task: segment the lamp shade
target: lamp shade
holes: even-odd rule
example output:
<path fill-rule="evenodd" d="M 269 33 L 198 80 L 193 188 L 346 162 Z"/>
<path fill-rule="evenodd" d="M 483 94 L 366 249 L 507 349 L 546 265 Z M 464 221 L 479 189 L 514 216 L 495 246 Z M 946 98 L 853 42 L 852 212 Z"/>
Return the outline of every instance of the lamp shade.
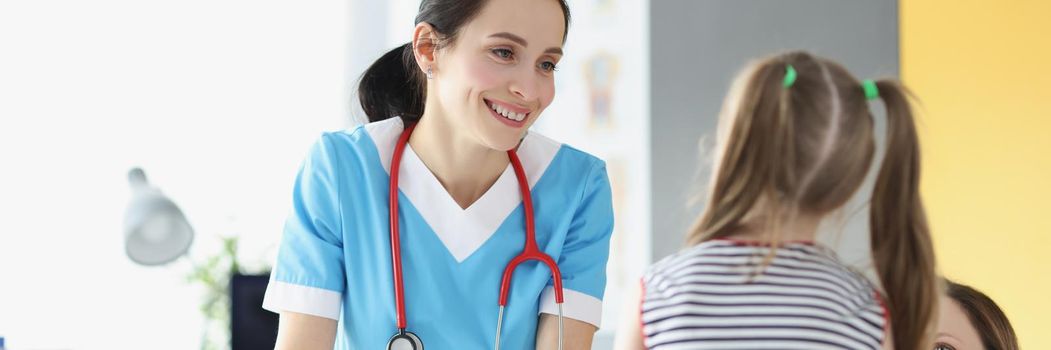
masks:
<path fill-rule="evenodd" d="M 129 180 L 132 190 L 132 197 L 124 215 L 124 237 L 126 253 L 131 260 L 139 264 L 151 266 L 167 264 L 185 254 L 193 241 L 194 231 L 178 206 L 154 187 L 150 186 L 143 171 L 137 167 L 129 171 Z"/>

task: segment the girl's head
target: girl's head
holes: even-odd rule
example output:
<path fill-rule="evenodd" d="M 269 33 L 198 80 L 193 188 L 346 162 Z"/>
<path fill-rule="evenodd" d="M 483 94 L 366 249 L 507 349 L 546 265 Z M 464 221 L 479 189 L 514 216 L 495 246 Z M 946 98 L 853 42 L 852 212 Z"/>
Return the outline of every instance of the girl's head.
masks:
<path fill-rule="evenodd" d="M 554 95 L 554 71 L 562 53 L 570 16 L 565 0 L 422 0 L 416 19 L 416 25 L 411 42 L 386 53 L 363 74 L 358 91 L 360 103 L 371 122 L 399 116 L 409 124 L 418 121 L 425 114 L 438 118 L 440 123 L 455 129 L 465 131 L 464 135 L 491 149 L 507 150 L 515 147 L 525 131 L 551 102 Z"/>
<path fill-rule="evenodd" d="M 984 294 L 968 286 L 946 281 L 946 293 L 941 302 L 938 332 L 934 349 L 939 350 L 1018 350 L 1018 345 L 1016 336 L 1006 316 L 993 300 Z"/>
<path fill-rule="evenodd" d="M 790 52 L 754 62 L 739 76 L 724 103 L 720 124 L 718 152 L 705 210 L 689 234 L 690 244 L 730 235 L 747 223 L 761 222 L 772 229 L 766 231 L 771 245 L 779 240 L 778 228 L 798 217 L 821 217 L 843 206 L 861 185 L 873 162 L 875 147 L 874 123 L 867 96 L 882 99 L 887 109 L 886 157 L 882 158 L 870 206 L 871 242 L 876 268 L 884 286 L 896 349 L 919 349 L 929 341 L 938 293 L 935 277 L 933 252 L 919 193 L 919 149 L 911 110 L 904 88 L 894 81 L 884 80 L 862 83 L 837 63 L 802 52 Z"/>

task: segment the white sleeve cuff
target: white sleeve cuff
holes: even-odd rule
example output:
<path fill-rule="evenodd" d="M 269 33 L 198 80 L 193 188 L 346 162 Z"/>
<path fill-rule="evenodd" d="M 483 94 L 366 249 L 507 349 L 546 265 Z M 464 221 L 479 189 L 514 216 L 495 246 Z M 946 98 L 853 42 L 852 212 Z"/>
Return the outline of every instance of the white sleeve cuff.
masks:
<path fill-rule="evenodd" d="M 341 311 L 342 297 L 341 293 L 325 289 L 280 282 L 272 279 L 267 287 L 263 302 L 263 308 L 276 313 L 287 311 L 322 317 L 338 321 Z"/>
<path fill-rule="evenodd" d="M 597 327 L 600 327 L 602 316 L 602 300 L 589 295 L 569 289 L 563 288 L 563 295 L 564 299 L 563 308 L 563 316 L 591 324 Z M 545 313 L 554 315 L 558 315 L 558 306 L 555 302 L 555 295 L 553 287 L 549 286 L 541 293 L 540 304 L 540 313 Z"/>

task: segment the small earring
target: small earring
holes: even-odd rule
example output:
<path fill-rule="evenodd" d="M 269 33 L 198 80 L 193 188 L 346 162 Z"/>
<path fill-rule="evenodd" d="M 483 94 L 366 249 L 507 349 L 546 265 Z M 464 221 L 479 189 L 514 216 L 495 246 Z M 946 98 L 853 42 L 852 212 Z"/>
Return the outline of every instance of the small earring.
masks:
<path fill-rule="evenodd" d="M 428 79 L 433 79 L 433 71 L 431 67 L 428 67 L 426 73 L 427 80 Z"/>

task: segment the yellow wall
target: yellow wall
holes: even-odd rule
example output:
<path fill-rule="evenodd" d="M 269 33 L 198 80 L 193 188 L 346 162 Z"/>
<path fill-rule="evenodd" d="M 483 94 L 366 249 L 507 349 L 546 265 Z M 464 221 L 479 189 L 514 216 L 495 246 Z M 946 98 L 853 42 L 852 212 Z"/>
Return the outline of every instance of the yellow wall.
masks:
<path fill-rule="evenodd" d="M 921 134 L 924 152 L 922 188 L 935 237 L 940 268 L 947 276 L 972 285 L 990 295 L 1008 314 L 1024 349 L 1051 349 L 1051 19 L 1051 0 L 901 0 L 901 26 L 902 78 L 921 99 Z"/>

